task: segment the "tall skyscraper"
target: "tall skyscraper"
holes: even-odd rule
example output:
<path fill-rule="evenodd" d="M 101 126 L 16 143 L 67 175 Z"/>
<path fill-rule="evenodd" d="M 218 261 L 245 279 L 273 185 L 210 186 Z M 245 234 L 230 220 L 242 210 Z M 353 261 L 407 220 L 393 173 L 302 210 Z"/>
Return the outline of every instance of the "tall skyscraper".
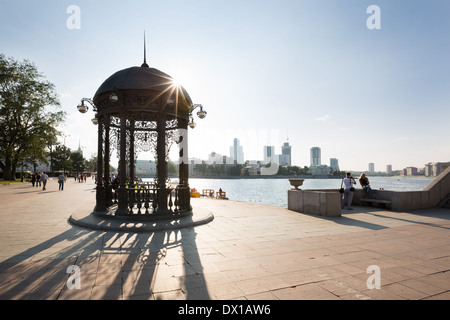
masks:
<path fill-rule="evenodd" d="M 392 174 L 392 165 L 387 165 L 386 168 L 386 173 L 388 174 Z"/>
<path fill-rule="evenodd" d="M 291 166 L 291 147 L 288 142 L 285 142 L 281 148 L 282 149 L 282 153 L 280 159 L 280 165 L 287 166 Z"/>
<path fill-rule="evenodd" d="M 338 159 L 334 158 L 330 158 L 330 167 L 335 171 L 339 171 L 339 168 Z"/>
<path fill-rule="evenodd" d="M 273 146 L 264 146 L 264 162 L 267 163 L 273 162 L 276 160 L 275 157 L 275 147 Z"/>
<path fill-rule="evenodd" d="M 369 163 L 368 167 L 368 171 L 371 172 L 375 172 L 375 167 L 374 163 Z"/>
<path fill-rule="evenodd" d="M 236 164 L 243 164 L 244 162 L 244 158 L 243 147 L 241 146 L 240 145 L 239 139 L 235 138 L 233 141 L 233 146 L 230 147 L 230 156 Z"/>
<path fill-rule="evenodd" d="M 321 149 L 318 147 L 312 147 L 310 150 L 310 162 L 311 166 L 317 166 L 321 165 Z"/>

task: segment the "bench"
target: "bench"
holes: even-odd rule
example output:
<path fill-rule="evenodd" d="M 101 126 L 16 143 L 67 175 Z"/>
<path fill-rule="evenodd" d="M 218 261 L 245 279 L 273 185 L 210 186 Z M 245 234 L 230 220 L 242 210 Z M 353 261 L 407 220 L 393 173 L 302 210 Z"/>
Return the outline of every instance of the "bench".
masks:
<path fill-rule="evenodd" d="M 391 201 L 387 200 L 371 199 L 367 199 L 363 198 L 359 200 L 362 202 L 365 202 L 375 204 L 386 205 L 384 206 L 390 207 L 391 203 Z"/>
<path fill-rule="evenodd" d="M 216 199 L 227 199 L 226 194 L 226 192 L 222 191 L 218 191 L 216 194 Z"/>
<path fill-rule="evenodd" d="M 209 197 L 214 198 L 214 189 L 204 189 L 202 190 L 202 194 L 201 196 L 205 197 Z"/>

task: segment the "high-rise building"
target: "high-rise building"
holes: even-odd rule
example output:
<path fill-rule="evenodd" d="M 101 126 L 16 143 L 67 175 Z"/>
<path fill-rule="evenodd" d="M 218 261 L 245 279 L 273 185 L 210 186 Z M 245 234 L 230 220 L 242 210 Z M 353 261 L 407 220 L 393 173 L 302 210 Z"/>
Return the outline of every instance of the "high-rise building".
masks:
<path fill-rule="evenodd" d="M 375 172 L 375 167 L 374 163 L 369 163 L 368 167 L 368 171 L 371 172 Z"/>
<path fill-rule="evenodd" d="M 387 165 L 386 168 L 386 174 L 392 174 L 392 165 Z"/>
<path fill-rule="evenodd" d="M 230 156 L 236 164 L 244 164 L 244 158 L 243 147 L 241 146 L 240 145 L 239 139 L 235 138 L 233 141 L 233 146 L 230 147 Z"/>
<path fill-rule="evenodd" d="M 280 157 L 280 165 L 285 166 L 291 166 L 291 147 L 288 142 L 285 142 L 281 148 L 282 149 L 282 153 Z"/>
<path fill-rule="evenodd" d="M 406 170 L 406 175 L 410 176 L 415 175 L 419 174 L 418 173 L 418 168 L 414 167 L 407 167 Z"/>
<path fill-rule="evenodd" d="M 330 166 L 333 171 L 339 171 L 339 168 L 338 159 L 334 158 L 330 158 Z"/>
<path fill-rule="evenodd" d="M 318 147 L 312 147 L 310 150 L 310 162 L 311 166 L 320 166 L 321 164 L 321 149 Z"/>
<path fill-rule="evenodd" d="M 426 177 L 427 176 L 437 176 L 439 175 L 450 166 L 450 162 L 435 162 L 431 163 L 425 164 L 424 172 Z"/>
<path fill-rule="evenodd" d="M 83 150 L 81 146 L 81 142 L 79 140 L 79 146 L 76 152 L 80 153 L 83 157 Z"/>
<path fill-rule="evenodd" d="M 270 163 L 276 161 L 275 154 L 275 147 L 273 146 L 264 146 L 264 163 Z"/>

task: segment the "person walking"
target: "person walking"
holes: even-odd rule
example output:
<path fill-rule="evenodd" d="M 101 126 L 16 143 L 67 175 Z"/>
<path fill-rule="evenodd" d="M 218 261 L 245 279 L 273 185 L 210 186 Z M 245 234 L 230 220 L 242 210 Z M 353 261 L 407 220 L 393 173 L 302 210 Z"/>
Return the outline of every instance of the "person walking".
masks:
<path fill-rule="evenodd" d="M 66 179 L 67 178 L 63 175 L 65 174 L 60 174 L 58 178 L 59 187 L 59 191 L 63 191 L 64 189 L 64 183 Z"/>
<path fill-rule="evenodd" d="M 41 180 L 42 176 L 41 178 L 41 173 L 36 173 L 36 187 L 40 187 L 41 185 Z"/>
<path fill-rule="evenodd" d="M 36 174 L 37 173 L 33 172 L 31 178 L 31 182 L 33 187 L 35 186 L 36 180 Z"/>
<path fill-rule="evenodd" d="M 347 206 L 347 210 L 353 210 L 351 207 L 354 189 L 353 185 L 357 184 L 356 183 L 355 179 L 352 177 L 350 172 L 346 172 L 346 178 L 344 178 L 343 182 L 345 187 L 342 202 L 341 207 L 343 210 L 345 206 Z"/>
<path fill-rule="evenodd" d="M 48 176 L 44 171 L 42 174 L 41 181 L 42 179 L 43 189 L 41 190 L 45 191 L 46 189 L 46 185 L 48 180 Z"/>

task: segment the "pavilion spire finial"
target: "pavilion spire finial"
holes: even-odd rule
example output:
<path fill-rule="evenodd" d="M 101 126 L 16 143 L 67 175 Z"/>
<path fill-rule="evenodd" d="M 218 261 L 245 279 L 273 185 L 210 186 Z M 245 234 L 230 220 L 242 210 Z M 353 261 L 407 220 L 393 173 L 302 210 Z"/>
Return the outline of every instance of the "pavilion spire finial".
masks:
<path fill-rule="evenodd" d="M 144 63 L 140 66 L 143 67 L 147 67 L 148 69 L 149 65 L 146 62 L 146 42 L 145 33 L 145 29 L 144 32 Z"/>

